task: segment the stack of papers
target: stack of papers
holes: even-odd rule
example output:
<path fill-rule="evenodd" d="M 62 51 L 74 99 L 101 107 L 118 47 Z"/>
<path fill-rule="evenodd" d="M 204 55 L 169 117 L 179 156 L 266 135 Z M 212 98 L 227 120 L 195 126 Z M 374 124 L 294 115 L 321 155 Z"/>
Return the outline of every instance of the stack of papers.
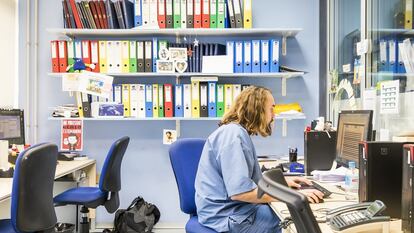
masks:
<path fill-rule="evenodd" d="M 67 104 L 65 105 L 58 106 L 54 108 L 53 109 L 52 117 L 65 117 L 67 118 L 72 117 L 79 117 L 78 109 L 77 106 L 76 106 L 72 104 Z"/>
<path fill-rule="evenodd" d="M 310 173 L 313 175 L 313 179 L 322 182 L 341 182 L 345 180 L 345 175 L 347 171 L 347 168 L 343 167 L 340 167 L 334 170 L 325 171 L 315 170 Z"/>

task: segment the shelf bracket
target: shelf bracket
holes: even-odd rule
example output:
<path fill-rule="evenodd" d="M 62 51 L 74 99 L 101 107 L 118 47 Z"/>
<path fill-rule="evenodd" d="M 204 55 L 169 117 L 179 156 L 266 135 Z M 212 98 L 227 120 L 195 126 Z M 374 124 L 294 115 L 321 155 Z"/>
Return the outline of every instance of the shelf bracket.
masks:
<path fill-rule="evenodd" d="M 176 122 L 176 130 L 177 138 L 180 138 L 181 132 L 181 121 L 179 120 L 174 121 Z"/>
<path fill-rule="evenodd" d="M 283 119 L 282 122 L 282 136 L 285 137 L 287 136 L 287 119 Z"/>
<path fill-rule="evenodd" d="M 282 37 L 282 55 L 285 56 L 287 55 L 287 36 L 285 35 L 283 36 Z"/>
<path fill-rule="evenodd" d="M 281 82 L 282 82 L 282 86 L 281 89 L 282 87 L 281 93 L 282 91 L 282 96 L 286 96 L 287 89 L 286 85 L 287 87 L 287 77 L 282 77 Z"/>

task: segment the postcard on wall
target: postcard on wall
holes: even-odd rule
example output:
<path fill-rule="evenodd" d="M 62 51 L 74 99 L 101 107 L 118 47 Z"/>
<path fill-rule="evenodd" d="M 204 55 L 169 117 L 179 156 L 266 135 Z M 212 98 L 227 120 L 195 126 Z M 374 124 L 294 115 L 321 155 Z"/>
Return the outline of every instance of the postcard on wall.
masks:
<path fill-rule="evenodd" d="M 82 92 L 93 95 L 99 96 L 105 98 L 109 98 L 112 93 L 111 88 L 112 90 L 113 77 L 108 75 L 100 74 L 92 72 L 82 72 L 79 77 L 79 91 Z"/>
<path fill-rule="evenodd" d="M 62 91 L 65 91 L 74 92 L 79 90 L 79 77 L 80 73 L 64 73 L 62 77 Z"/>
<path fill-rule="evenodd" d="M 380 113 L 383 114 L 398 114 L 399 112 L 399 80 L 393 80 L 395 81 L 390 81 L 382 82 L 380 85 L 381 94 L 380 105 Z"/>
<path fill-rule="evenodd" d="M 61 150 L 70 151 L 82 151 L 83 149 L 83 121 L 78 119 L 63 119 L 61 125 Z"/>
<path fill-rule="evenodd" d="M 164 129 L 163 132 L 163 144 L 167 145 L 171 144 L 177 140 L 177 132 L 176 130 L 168 129 Z"/>

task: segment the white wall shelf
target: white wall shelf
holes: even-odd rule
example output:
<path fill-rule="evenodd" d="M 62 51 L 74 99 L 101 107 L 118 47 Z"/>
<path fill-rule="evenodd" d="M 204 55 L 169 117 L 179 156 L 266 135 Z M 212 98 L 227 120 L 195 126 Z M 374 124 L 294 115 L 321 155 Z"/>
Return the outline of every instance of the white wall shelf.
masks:
<path fill-rule="evenodd" d="M 175 37 L 181 37 L 190 36 L 195 37 L 200 36 L 229 37 L 271 37 L 278 36 L 282 37 L 282 55 L 287 55 L 286 42 L 288 37 L 295 37 L 303 29 L 299 28 L 255 28 L 251 29 L 235 28 L 213 29 L 215 28 L 200 28 L 178 29 L 71 29 L 49 28 L 45 31 L 52 33 L 72 38 L 82 37 L 83 38 L 107 38 L 109 37 L 124 38 L 141 36 L 156 37 L 162 36 L 166 37 L 170 36 Z"/>
<path fill-rule="evenodd" d="M 181 73 L 183 74 L 177 73 L 170 74 L 162 73 L 108 73 L 107 75 L 118 77 L 134 77 L 138 78 L 155 77 L 179 78 L 186 78 L 190 77 L 199 76 L 205 77 L 210 76 L 226 78 L 282 78 L 282 89 L 281 87 L 282 96 L 286 96 L 287 92 L 287 85 L 286 81 L 290 78 L 299 77 L 304 75 L 304 72 L 279 72 L 277 73 L 231 73 L 227 74 L 221 73 Z M 66 73 L 48 73 L 49 76 L 54 77 L 61 77 Z"/>

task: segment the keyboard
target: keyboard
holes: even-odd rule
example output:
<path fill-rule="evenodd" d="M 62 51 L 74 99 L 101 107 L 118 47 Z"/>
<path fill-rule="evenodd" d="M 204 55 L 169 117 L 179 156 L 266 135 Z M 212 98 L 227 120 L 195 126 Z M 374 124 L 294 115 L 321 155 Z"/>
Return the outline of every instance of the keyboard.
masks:
<path fill-rule="evenodd" d="M 308 185 L 304 183 L 301 184 L 301 189 L 314 189 L 318 190 L 324 194 L 324 198 L 328 197 L 333 193 L 331 192 L 317 183 L 313 181 L 311 181 L 312 183 L 312 185 Z"/>

